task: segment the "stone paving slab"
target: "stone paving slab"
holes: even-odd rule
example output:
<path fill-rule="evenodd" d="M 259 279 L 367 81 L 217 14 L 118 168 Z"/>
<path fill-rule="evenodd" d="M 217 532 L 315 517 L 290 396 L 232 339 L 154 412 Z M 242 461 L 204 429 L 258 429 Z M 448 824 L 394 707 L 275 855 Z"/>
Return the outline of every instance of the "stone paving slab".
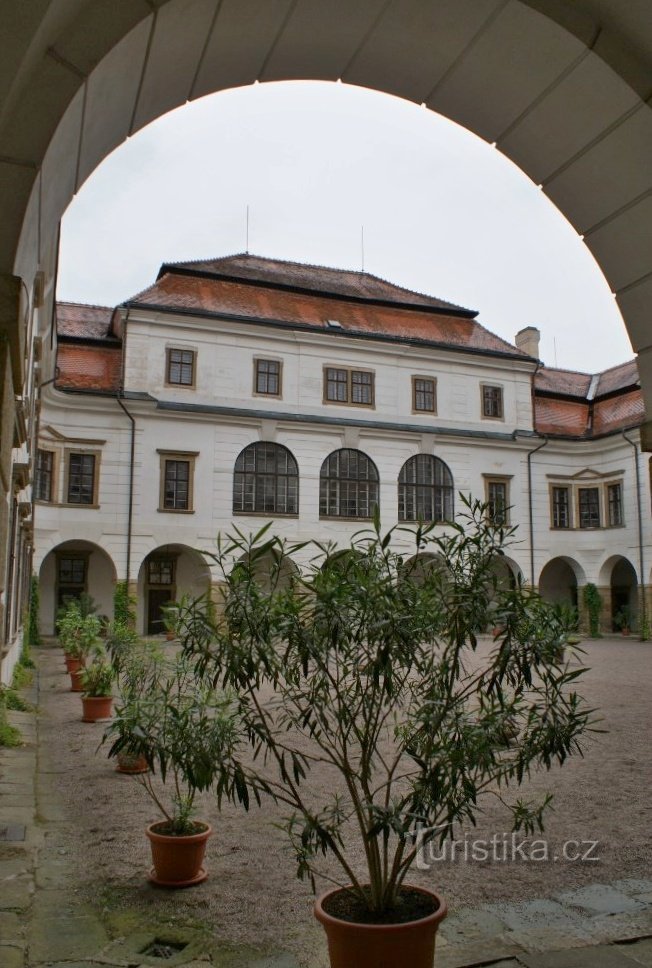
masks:
<path fill-rule="evenodd" d="M 507 941 L 499 940 L 490 940 L 442 947 L 436 946 L 435 964 L 437 968 L 472 968 L 472 966 L 489 965 L 496 962 L 513 960 L 520 956 L 522 949 L 518 946 Z"/>
<path fill-rule="evenodd" d="M 483 905 L 483 909 L 490 911 L 504 923 L 507 930 L 506 937 L 508 941 L 530 951 L 543 951 L 548 949 L 580 947 L 590 944 L 595 940 L 595 933 L 590 920 L 570 910 L 553 899 L 536 899 L 531 901 L 518 903 L 498 903 L 490 905 Z"/>
<path fill-rule="evenodd" d="M 0 968 L 23 968 L 24 964 L 24 949 L 13 946 L 0 944 Z"/>
<path fill-rule="evenodd" d="M 636 962 L 616 946 L 606 945 L 570 951 L 553 951 L 535 954 L 525 954 L 519 957 L 525 968 L 635 968 Z"/>
<path fill-rule="evenodd" d="M 105 930 L 96 916 L 85 915 L 73 917 L 58 916 L 32 918 L 27 935 L 29 958 L 31 965 L 56 961 L 68 961 L 81 958 L 90 958 L 104 948 L 108 940 Z"/>
<path fill-rule="evenodd" d="M 574 890 L 554 895 L 562 904 L 585 911 L 593 915 L 609 915 L 638 912 L 645 908 L 644 904 L 611 885 L 599 884 L 594 884 Z"/>
<path fill-rule="evenodd" d="M 652 938 L 645 938 L 619 946 L 619 950 L 637 963 L 642 965 L 646 968 L 652 968 Z"/>

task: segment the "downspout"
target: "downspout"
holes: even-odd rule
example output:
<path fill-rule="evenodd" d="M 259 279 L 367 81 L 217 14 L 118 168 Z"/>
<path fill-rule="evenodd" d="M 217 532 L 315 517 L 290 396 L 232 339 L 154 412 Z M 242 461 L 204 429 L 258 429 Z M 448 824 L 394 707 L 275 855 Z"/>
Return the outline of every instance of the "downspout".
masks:
<path fill-rule="evenodd" d="M 531 585 L 534 589 L 535 581 L 534 550 L 534 532 L 533 509 L 532 468 L 532 457 L 549 443 L 549 438 L 544 434 L 545 440 L 535 448 L 528 452 L 527 456 L 528 476 L 528 496 L 529 518 L 530 556 Z"/>
<path fill-rule="evenodd" d="M 132 414 L 128 411 L 123 402 L 124 390 L 125 356 L 127 333 L 127 324 L 129 312 L 128 308 L 124 321 L 124 328 L 122 344 L 122 355 L 120 385 L 116 395 L 116 401 L 131 422 L 130 441 L 129 489 L 128 508 L 128 515 L 126 557 L 126 573 L 127 591 L 129 590 L 133 516 L 134 480 L 135 452 L 135 437 L 136 421 Z"/>
<path fill-rule="evenodd" d="M 641 609 L 641 621 L 646 622 L 646 602 L 643 542 L 642 509 L 640 472 L 639 461 L 639 448 L 636 442 L 630 439 L 625 431 L 622 431 L 623 438 L 631 445 L 634 450 L 634 457 L 636 488 L 638 527 L 638 542 L 639 558 L 640 580 L 642 588 L 642 594 L 640 599 Z"/>

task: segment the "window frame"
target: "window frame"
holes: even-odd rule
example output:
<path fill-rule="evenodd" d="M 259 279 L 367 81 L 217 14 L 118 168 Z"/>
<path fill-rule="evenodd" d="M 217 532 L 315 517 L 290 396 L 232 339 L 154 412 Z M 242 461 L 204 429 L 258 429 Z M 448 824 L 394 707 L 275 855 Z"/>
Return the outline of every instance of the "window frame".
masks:
<path fill-rule="evenodd" d="M 373 520 L 374 507 L 380 508 L 380 477 L 377 466 L 371 457 L 359 448 L 349 447 L 341 447 L 329 453 L 321 464 L 319 476 L 319 518 L 324 520 L 365 521 Z M 375 476 L 366 478 L 324 474 L 324 469 L 334 456 L 343 452 L 353 452 L 364 457 Z M 331 504 L 331 481 L 336 484 L 337 497 L 336 502 L 338 509 L 341 513 L 342 501 L 342 483 L 349 485 L 355 485 L 356 514 L 331 513 L 329 509 Z M 366 514 L 360 514 L 356 511 L 360 507 L 359 494 L 361 484 L 366 484 L 369 489 Z M 373 497 L 373 487 L 375 487 L 375 501 Z"/>
<path fill-rule="evenodd" d="M 81 549 L 83 550 L 69 549 L 71 550 L 60 550 L 56 552 L 55 603 L 59 603 L 61 596 L 62 588 L 81 588 L 80 594 L 88 593 L 89 567 L 90 551 Z M 68 560 L 83 561 L 84 575 L 84 580 L 82 584 L 76 583 L 66 583 L 62 584 L 60 579 L 61 561 Z"/>
<path fill-rule="evenodd" d="M 56 503 L 57 492 L 58 456 L 58 452 L 52 448 L 42 447 L 37 447 L 37 453 L 34 480 L 34 501 L 38 503 L 47 504 L 52 504 Z M 45 498 L 37 496 L 36 490 L 39 476 L 38 457 L 41 453 L 49 455 L 51 460 L 49 496 Z"/>
<path fill-rule="evenodd" d="M 344 366 L 337 364 L 323 364 L 323 386 L 322 401 L 324 405 L 333 406 L 344 406 L 367 409 L 375 409 L 376 396 L 375 379 L 375 370 L 367 367 L 353 366 Z M 346 400 L 336 400 L 328 397 L 328 386 L 329 382 L 328 375 L 329 370 L 342 372 L 346 374 Z M 370 387 L 370 403 L 353 401 L 353 385 L 352 378 L 354 374 L 359 375 L 363 374 L 371 376 L 369 384 L 359 384 Z"/>
<path fill-rule="evenodd" d="M 178 346 L 166 346 L 165 369 L 165 375 L 164 386 L 185 389 L 196 389 L 197 349 Z M 190 364 L 179 361 L 179 367 L 191 365 L 191 369 L 192 379 L 190 383 L 179 381 L 174 381 L 170 379 L 171 353 L 191 353 L 192 359 Z"/>
<path fill-rule="evenodd" d="M 445 524 L 454 520 L 455 514 L 455 492 L 453 475 L 448 464 L 436 455 L 419 453 L 413 455 L 404 462 L 399 472 L 398 479 L 398 522 L 416 522 L 422 520 L 426 523 Z M 413 516 L 407 514 L 408 504 L 417 509 L 425 490 L 432 492 L 431 500 L 434 511 L 440 503 L 443 515 L 438 518 Z M 418 473 L 420 457 L 422 466 L 426 461 L 430 461 L 434 469 L 433 482 L 429 483 L 417 480 L 413 481 L 401 481 L 401 477 L 407 472 L 408 465 L 416 468 Z M 442 468 L 442 476 L 448 475 L 450 483 L 436 483 L 436 472 L 438 468 Z M 450 508 L 450 517 L 446 517 L 447 503 Z"/>
<path fill-rule="evenodd" d="M 572 486 L 568 484 L 550 483 L 550 528 L 554 530 L 565 531 L 574 530 L 573 513 L 573 490 Z M 564 491 L 566 495 L 566 502 L 567 524 L 555 524 L 555 491 Z"/>
<path fill-rule="evenodd" d="M 194 514 L 194 494 L 195 462 L 200 452 L 176 451 L 158 449 L 159 459 L 159 495 L 158 512 L 174 514 Z M 187 508 L 165 507 L 165 495 L 167 479 L 166 467 L 168 462 L 188 463 Z"/>
<path fill-rule="evenodd" d="M 577 484 L 575 499 L 577 530 L 598 530 L 604 527 L 603 520 L 603 485 L 600 483 L 592 483 L 586 482 L 586 484 Z M 582 524 L 582 492 L 590 493 L 595 491 L 596 495 L 595 509 L 597 507 L 598 522 L 593 524 Z"/>
<path fill-rule="evenodd" d="M 437 377 L 415 374 L 411 376 L 412 404 L 412 413 L 417 414 L 437 414 Z M 426 382 L 432 384 L 432 392 L 433 404 L 432 408 L 424 408 L 417 407 L 417 392 L 421 392 L 425 393 L 429 391 L 417 391 L 417 382 L 420 381 Z"/>
<path fill-rule="evenodd" d="M 624 504 L 624 489 L 622 480 L 613 480 L 605 482 L 604 487 L 605 517 L 605 527 L 612 528 L 625 527 Z M 612 520 L 612 504 L 610 496 L 612 489 L 617 489 L 619 496 L 618 502 L 619 520 L 617 521 Z"/>
<path fill-rule="evenodd" d="M 512 475 L 487 474 L 483 474 L 485 489 L 485 502 L 487 505 L 489 523 L 497 527 L 509 527 L 511 523 L 511 506 L 510 488 Z M 492 503 L 490 494 L 491 488 L 495 485 L 500 485 L 504 487 L 504 516 L 502 521 L 496 521 L 495 514 L 491 507 Z"/>
<path fill-rule="evenodd" d="M 77 448 L 66 448 L 64 456 L 65 466 L 63 494 L 64 500 L 61 502 L 62 506 L 76 508 L 99 509 L 99 484 L 100 476 L 101 454 L 99 451 L 76 447 Z M 94 457 L 93 470 L 93 483 L 91 501 L 87 502 L 82 502 L 70 501 L 70 471 L 71 457 Z"/>
<path fill-rule="evenodd" d="M 253 387 L 252 392 L 253 396 L 259 396 L 269 398 L 281 399 L 283 390 L 283 362 L 280 358 L 270 357 L 255 356 L 253 362 Z M 261 363 L 267 364 L 271 363 L 276 365 L 278 369 L 277 377 L 278 389 L 275 393 L 258 389 L 259 367 Z"/>
<path fill-rule="evenodd" d="M 481 406 L 481 418 L 487 420 L 504 421 L 505 417 L 504 387 L 500 384 L 481 382 L 480 386 Z M 495 414 L 486 412 L 485 404 L 486 400 L 485 393 L 487 390 L 498 391 L 499 413 Z"/>
<path fill-rule="evenodd" d="M 298 518 L 300 509 L 300 477 L 298 461 L 290 448 L 275 441 L 252 441 L 239 452 L 233 465 L 232 480 L 232 515 L 238 515 L 292 518 Z M 245 454 L 251 447 L 255 451 L 263 446 L 278 448 L 287 454 L 289 459 L 293 461 L 296 472 L 277 472 L 278 462 L 275 458 L 275 472 L 257 471 L 257 457 L 255 461 L 256 466 L 254 470 L 237 469 L 238 462 L 241 458 L 245 461 Z M 265 509 L 256 510 L 255 506 L 257 502 L 258 490 L 263 478 L 274 478 L 274 510 Z M 285 479 L 285 497 L 286 507 L 290 502 L 289 482 L 294 479 L 295 483 L 294 499 L 296 506 L 294 510 L 281 511 L 277 509 L 279 489 L 279 479 Z M 253 509 L 246 509 L 245 504 L 246 489 L 249 482 L 253 489 Z M 236 486 L 242 489 L 242 507 L 236 507 Z M 242 481 L 236 479 L 236 475 L 242 475 Z M 253 479 L 248 482 L 248 477 Z"/>

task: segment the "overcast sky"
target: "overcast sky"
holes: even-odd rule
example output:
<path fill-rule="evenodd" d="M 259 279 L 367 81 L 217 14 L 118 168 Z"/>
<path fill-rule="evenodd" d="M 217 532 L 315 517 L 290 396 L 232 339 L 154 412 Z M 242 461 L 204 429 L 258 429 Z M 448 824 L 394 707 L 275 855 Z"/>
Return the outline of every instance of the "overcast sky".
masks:
<path fill-rule="evenodd" d="M 246 210 L 249 205 L 249 252 L 265 256 L 357 270 L 364 269 L 398 284 L 478 310 L 481 323 L 512 342 L 518 329 L 531 324 L 542 330 L 541 356 L 545 363 L 595 373 L 632 357 L 633 353 L 614 299 L 592 256 L 566 220 L 522 172 L 495 149 L 462 128 L 422 108 L 390 96 L 340 84 L 291 82 L 250 86 L 217 94 L 180 108 L 139 132 L 107 158 L 81 189 L 63 219 L 58 296 L 62 299 L 114 306 L 151 284 L 162 261 L 184 261 L 230 254 L 246 249 Z"/>

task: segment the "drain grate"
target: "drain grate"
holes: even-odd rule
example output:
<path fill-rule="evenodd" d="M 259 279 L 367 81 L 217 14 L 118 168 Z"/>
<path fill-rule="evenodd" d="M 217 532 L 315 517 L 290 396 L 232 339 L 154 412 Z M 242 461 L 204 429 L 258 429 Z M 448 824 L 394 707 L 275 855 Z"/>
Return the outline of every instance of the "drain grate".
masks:
<path fill-rule="evenodd" d="M 138 953 L 155 958 L 159 958 L 163 960 L 170 959 L 187 947 L 187 942 L 178 942 L 156 938 Z"/>
<path fill-rule="evenodd" d="M 0 824 L 0 842 L 21 842 L 25 840 L 26 829 L 24 825 L 16 824 Z"/>

